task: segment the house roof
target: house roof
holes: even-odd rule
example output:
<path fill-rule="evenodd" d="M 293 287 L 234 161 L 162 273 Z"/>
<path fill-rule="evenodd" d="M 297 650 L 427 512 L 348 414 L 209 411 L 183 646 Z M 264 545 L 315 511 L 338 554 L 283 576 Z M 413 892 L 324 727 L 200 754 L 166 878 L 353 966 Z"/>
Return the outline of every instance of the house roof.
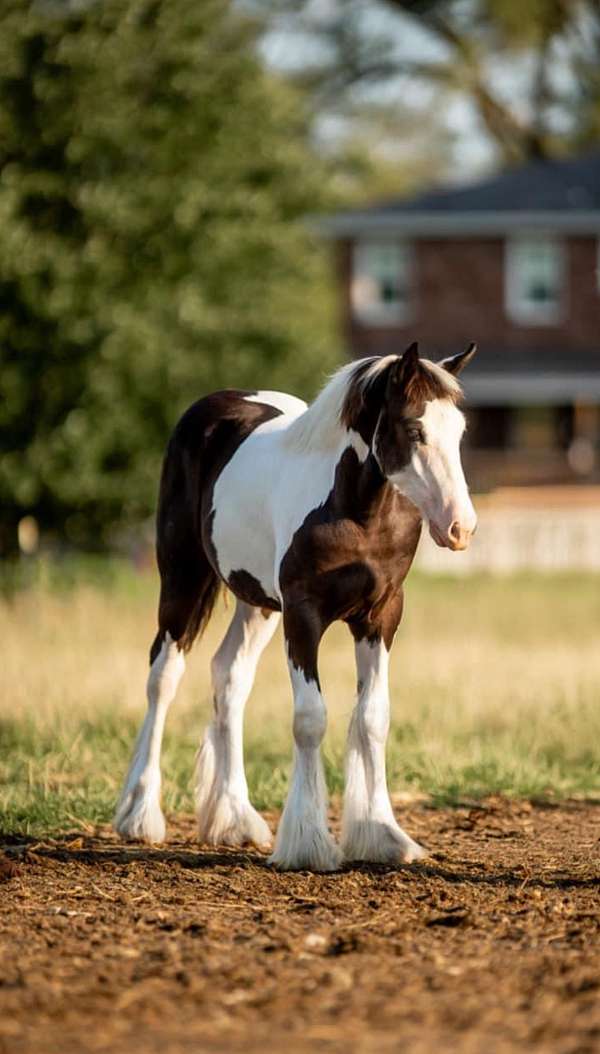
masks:
<path fill-rule="evenodd" d="M 476 356 L 460 378 L 465 397 L 466 406 L 479 407 L 503 405 L 523 406 L 544 405 L 562 406 L 577 403 L 600 405 L 600 336 L 598 346 L 590 351 L 578 351 L 559 349 L 526 349 L 520 350 L 489 346 L 484 342 L 480 344 Z M 438 359 L 450 351 L 446 349 L 432 354 L 432 359 Z M 396 343 L 390 343 L 389 352 L 399 351 Z"/>
<path fill-rule="evenodd" d="M 374 207 L 374 211 L 397 212 L 440 212 L 536 210 L 582 211 L 600 209 L 600 151 L 583 157 L 559 161 L 537 161 L 509 170 L 483 182 L 461 188 L 436 190 L 410 199 L 394 199 Z"/>
<path fill-rule="evenodd" d="M 461 378 L 467 404 L 476 406 L 497 405 L 505 403 L 516 405 L 566 405 L 572 402 L 600 404 L 600 349 L 594 351 L 577 353 L 573 352 L 537 350 L 515 351 L 481 348 L 475 359 Z"/>
<path fill-rule="evenodd" d="M 582 157 L 560 160 L 535 161 L 509 170 L 489 179 L 467 186 L 434 190 L 411 198 L 397 198 L 375 204 L 366 208 L 341 212 L 322 218 L 318 226 L 322 232 L 334 237 L 382 233 L 438 236 L 494 234 L 517 228 L 555 229 L 579 233 L 600 232 L 600 151 Z"/>

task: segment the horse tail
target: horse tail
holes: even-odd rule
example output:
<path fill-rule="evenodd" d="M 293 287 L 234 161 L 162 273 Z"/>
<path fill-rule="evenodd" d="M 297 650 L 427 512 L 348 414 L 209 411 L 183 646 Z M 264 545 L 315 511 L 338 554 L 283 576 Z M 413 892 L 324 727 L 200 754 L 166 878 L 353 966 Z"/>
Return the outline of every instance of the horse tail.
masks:
<path fill-rule="evenodd" d="M 200 511 L 203 485 L 209 468 L 203 439 L 196 434 L 193 444 L 188 443 L 189 431 L 181 427 L 185 422 L 185 414 L 169 441 L 162 467 L 157 514 L 156 550 L 161 582 L 158 617 L 159 631 L 150 651 L 151 664 L 158 653 L 167 632 L 183 651 L 188 651 L 198 636 L 202 634 L 212 614 L 222 583 L 207 554 L 202 538 Z"/>

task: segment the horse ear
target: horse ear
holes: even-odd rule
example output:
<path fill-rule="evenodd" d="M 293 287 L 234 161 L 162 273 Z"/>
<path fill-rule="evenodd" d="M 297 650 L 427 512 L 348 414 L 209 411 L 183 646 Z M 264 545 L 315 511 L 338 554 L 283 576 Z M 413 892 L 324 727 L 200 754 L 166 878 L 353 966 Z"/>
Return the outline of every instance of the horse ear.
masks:
<path fill-rule="evenodd" d="M 454 375 L 458 375 L 471 360 L 475 354 L 477 347 L 476 343 L 472 342 L 466 351 L 442 360 L 439 364 L 442 367 L 448 372 Z"/>
<path fill-rule="evenodd" d="M 389 386 L 406 391 L 407 387 L 419 368 L 419 359 L 418 342 L 413 342 L 406 350 L 402 356 L 392 365 L 389 376 Z"/>

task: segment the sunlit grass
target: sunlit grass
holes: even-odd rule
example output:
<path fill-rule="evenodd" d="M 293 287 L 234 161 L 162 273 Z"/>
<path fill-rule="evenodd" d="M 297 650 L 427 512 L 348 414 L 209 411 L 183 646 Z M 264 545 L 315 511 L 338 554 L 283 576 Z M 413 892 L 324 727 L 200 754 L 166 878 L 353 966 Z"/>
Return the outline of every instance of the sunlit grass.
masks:
<path fill-rule="evenodd" d="M 394 648 L 391 672 L 393 719 L 388 755 L 391 789 L 427 793 L 436 802 L 452 802 L 496 792 L 533 798 L 600 794 L 600 587 L 600 578 L 585 576 L 523 576 L 508 579 L 474 578 L 455 580 L 414 575 L 409 578 L 405 618 Z M 96 562 L 79 565 L 48 566 L 0 604 L 0 627 L 4 652 L 0 700 L 0 824 L 6 830 L 42 832 L 109 820 L 143 711 L 148 648 L 154 633 L 156 581 L 153 571 L 136 574 L 123 565 Z M 285 795 L 291 752 L 291 697 L 279 634 L 264 655 L 247 714 L 247 771 L 252 795 L 259 808 L 279 805 Z M 197 741 L 211 711 L 207 664 L 226 626 L 231 610 L 219 609 L 204 638 L 189 658 L 187 673 L 169 717 L 163 759 L 165 811 L 192 810 L 191 777 Z M 325 749 L 328 783 L 335 794 L 343 788 L 343 742 L 355 692 L 352 642 L 344 626 L 334 626 L 326 636 L 321 653 L 322 680 L 331 716 Z"/>

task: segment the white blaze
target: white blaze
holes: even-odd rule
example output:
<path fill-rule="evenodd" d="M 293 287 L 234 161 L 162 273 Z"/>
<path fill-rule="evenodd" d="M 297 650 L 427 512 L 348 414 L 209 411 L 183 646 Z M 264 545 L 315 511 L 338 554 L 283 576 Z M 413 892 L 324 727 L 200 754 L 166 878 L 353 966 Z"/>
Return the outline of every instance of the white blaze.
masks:
<path fill-rule="evenodd" d="M 465 417 L 450 399 L 436 399 L 426 403 L 425 411 L 419 421 L 424 433 L 424 442 L 415 444 L 410 463 L 390 479 L 419 509 L 428 522 L 435 540 L 445 545 L 453 525 L 470 535 L 476 527 L 476 515 L 470 497 L 462 466 L 460 454 L 460 443 L 465 427 Z"/>

